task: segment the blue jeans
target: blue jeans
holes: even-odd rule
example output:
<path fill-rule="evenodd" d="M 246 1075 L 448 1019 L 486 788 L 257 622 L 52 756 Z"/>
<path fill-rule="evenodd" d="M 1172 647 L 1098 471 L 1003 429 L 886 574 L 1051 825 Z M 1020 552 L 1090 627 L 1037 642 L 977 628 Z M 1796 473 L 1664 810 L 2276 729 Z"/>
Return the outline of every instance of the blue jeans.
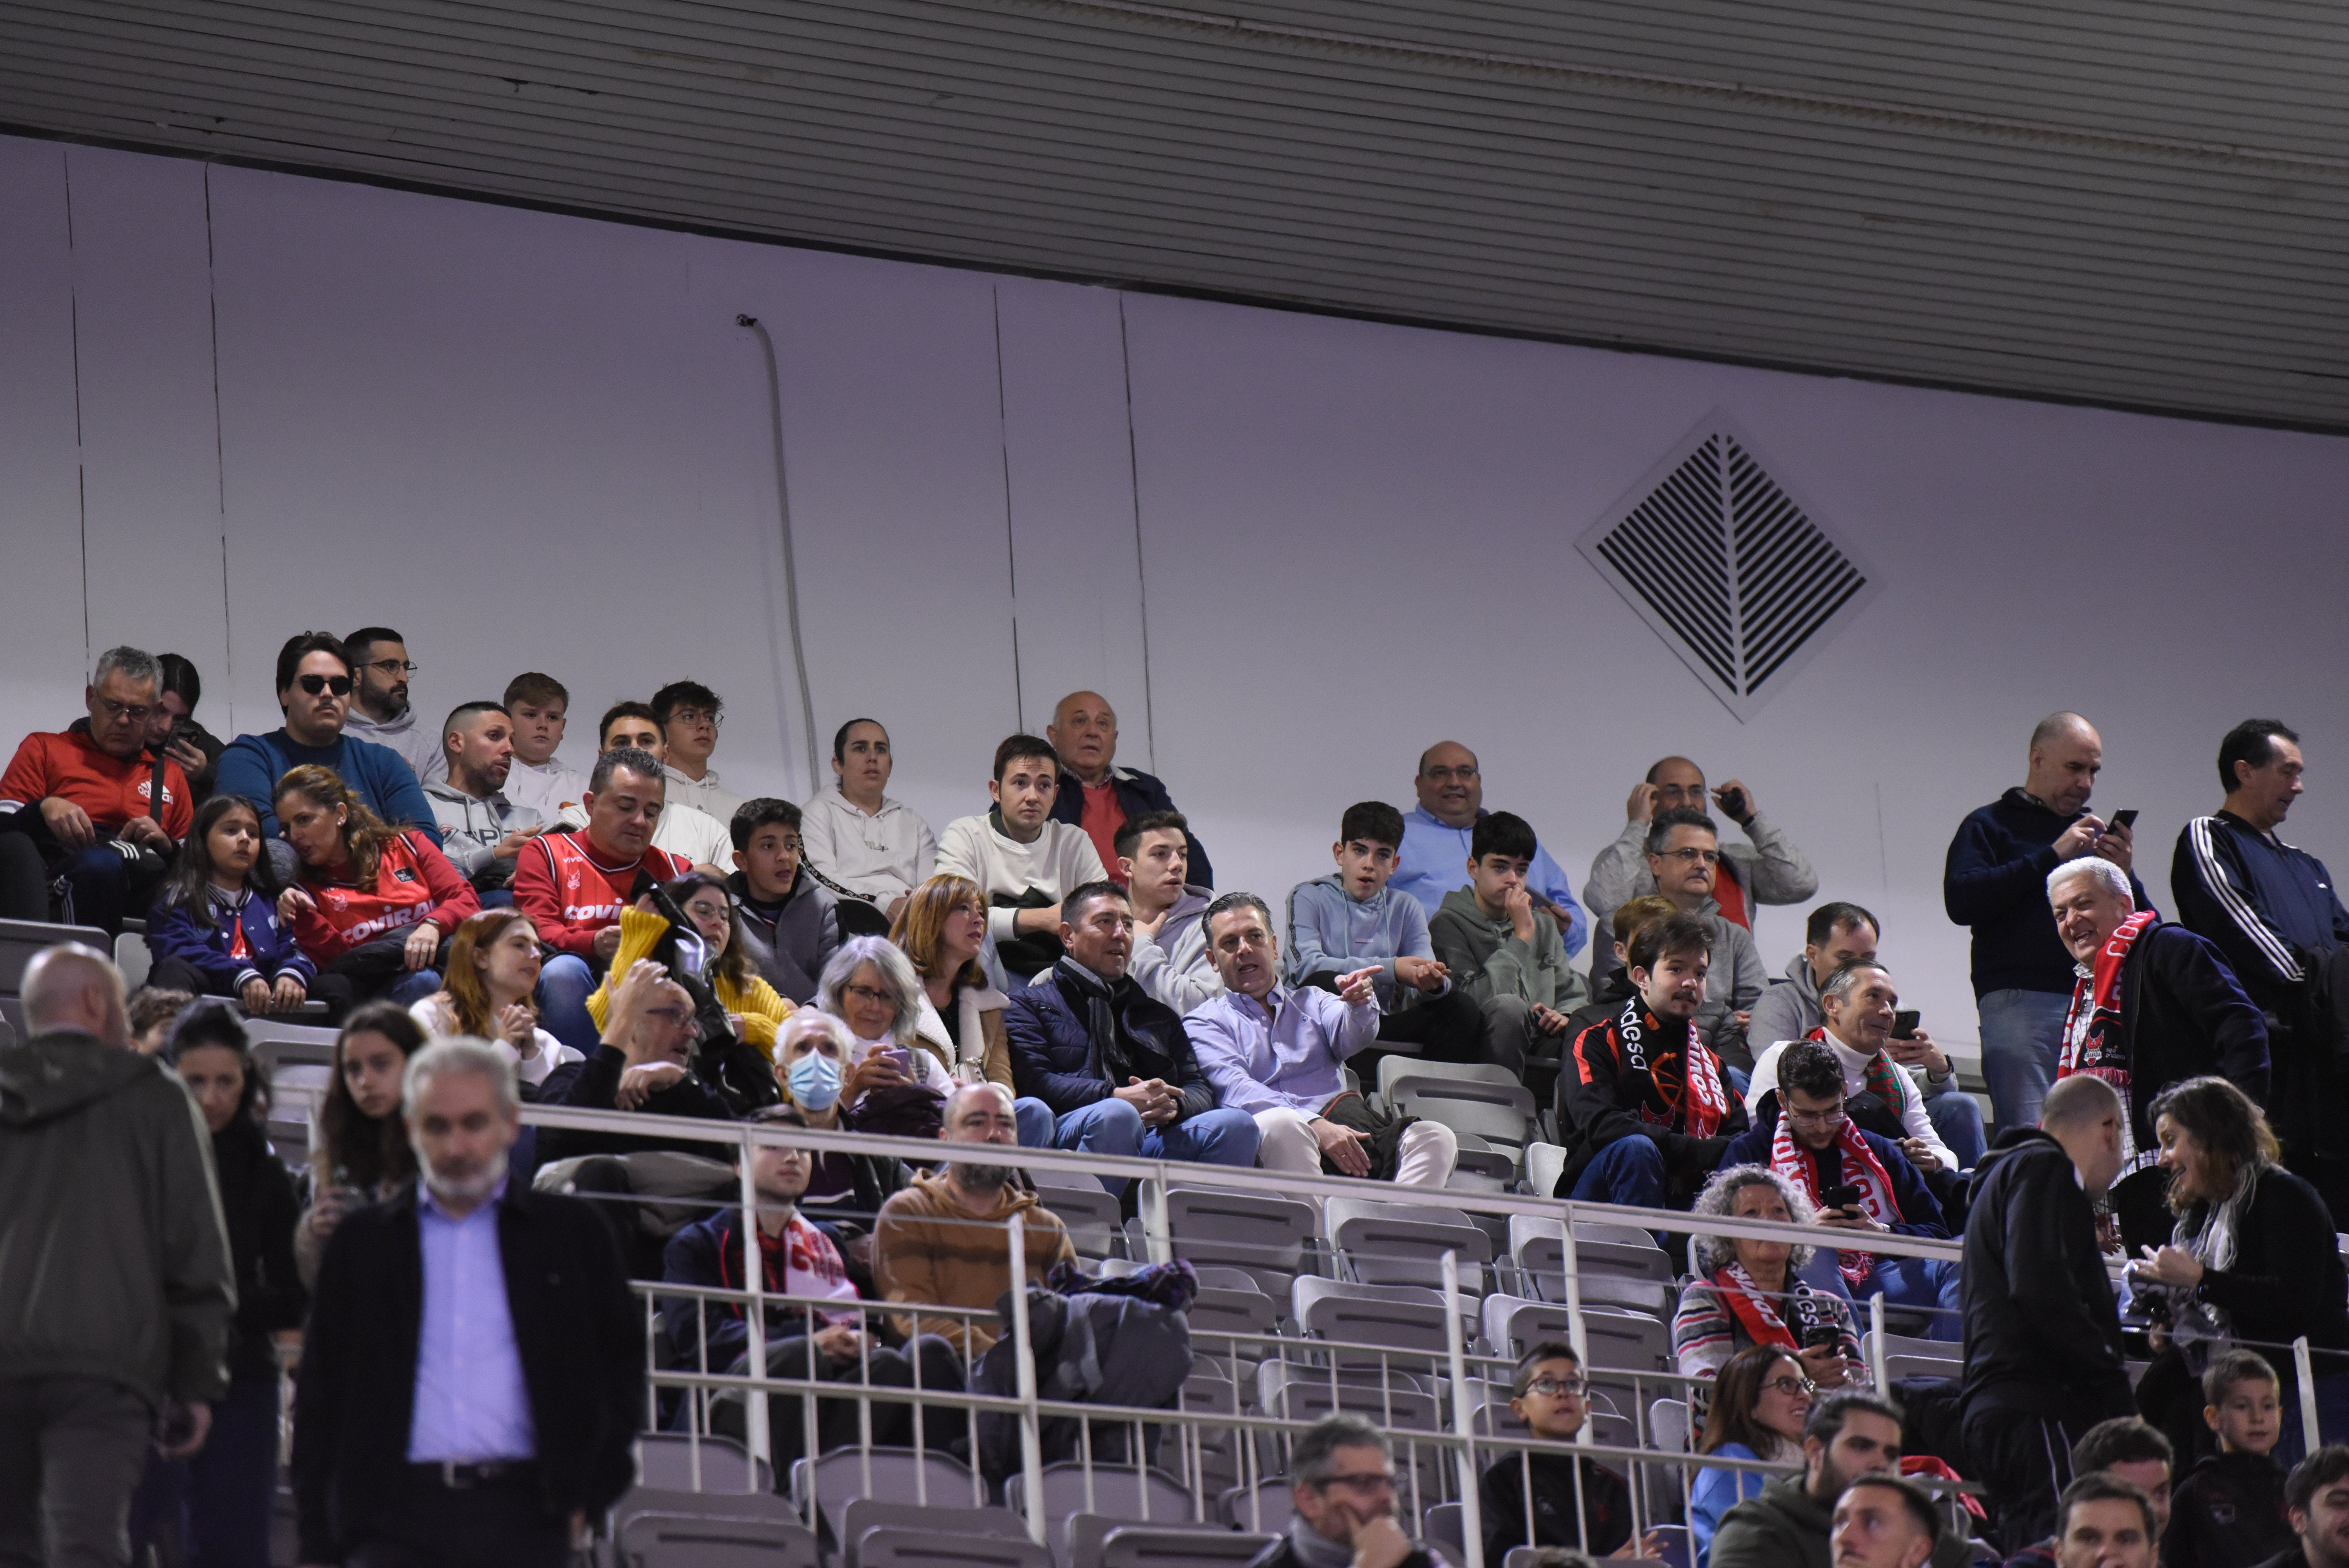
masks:
<path fill-rule="evenodd" d="M 1870 1295 L 1882 1295 L 1888 1305 L 1932 1310 L 1929 1336 L 1939 1341 L 1961 1341 L 1963 1336 L 1960 1265 L 1953 1260 L 1878 1255 L 1874 1270 L 1861 1283 L 1855 1294 L 1862 1302 Z"/>
<path fill-rule="evenodd" d="M 541 1026 L 563 1043 L 592 1057 L 598 1047 L 601 1033 L 585 1004 L 596 986 L 595 977 L 584 959 L 565 953 L 545 961 L 535 993 Z"/>
<path fill-rule="evenodd" d="M 1958 1088 L 1953 1078 L 1941 1093 L 1927 1095 L 1923 1104 L 1930 1124 L 1944 1143 L 1957 1158 L 1959 1170 L 1972 1170 L 1980 1164 L 1987 1147 L 1981 1106 L 1973 1097 Z"/>
<path fill-rule="evenodd" d="M 1602 1149 L 1580 1175 L 1569 1195 L 1572 1200 L 1655 1209 L 1667 1208 L 1667 1167 L 1660 1145 L 1651 1138 L 1636 1134 L 1620 1138 Z"/>
<path fill-rule="evenodd" d="M 2070 1003 L 2069 994 L 2009 989 L 1984 994 L 1978 1001 L 1983 1068 L 1996 1122 L 2002 1130 L 2037 1124 L 2042 1101 L 2054 1078 L 2060 1052 L 2062 1030 Z"/>
<path fill-rule="evenodd" d="M 1042 1100 L 1025 1097 L 1015 1103 L 1020 1143 L 1027 1147 L 1100 1151 L 1107 1154 L 1246 1167 L 1254 1164 L 1259 1134 L 1253 1115 L 1235 1109 L 1216 1109 L 1161 1128 L 1147 1128 L 1133 1104 L 1111 1096 L 1057 1118 Z M 1123 1178 L 1099 1177 L 1106 1191 L 1122 1195 L 1128 1183 Z"/>

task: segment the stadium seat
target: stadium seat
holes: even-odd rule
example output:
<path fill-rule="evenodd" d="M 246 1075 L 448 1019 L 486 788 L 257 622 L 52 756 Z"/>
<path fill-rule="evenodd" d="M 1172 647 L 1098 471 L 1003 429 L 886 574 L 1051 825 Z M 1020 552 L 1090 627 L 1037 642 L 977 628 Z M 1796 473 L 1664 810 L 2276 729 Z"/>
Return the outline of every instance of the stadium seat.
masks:
<path fill-rule="evenodd" d="M 1235 1531 L 1278 1534 L 1286 1532 L 1294 1517 L 1293 1486 L 1286 1478 L 1271 1476 L 1250 1486 L 1236 1486 L 1220 1494 L 1216 1507 L 1219 1518 Z"/>
<path fill-rule="evenodd" d="M 969 1532 L 947 1527 L 925 1528 L 898 1525 L 880 1525 L 865 1529 L 858 1543 L 858 1568 L 1053 1568 L 1050 1552 L 1021 1532 L 1017 1535 Z"/>
<path fill-rule="evenodd" d="M 866 1532 L 884 1527 L 948 1533 L 966 1537 L 978 1536 L 1029 1542 L 1027 1524 L 1023 1518 L 1002 1507 L 951 1507 L 890 1499 L 857 1498 L 849 1500 L 842 1510 L 838 1551 L 843 1568 L 859 1568 L 859 1544 Z"/>
<path fill-rule="evenodd" d="M 1339 1366 L 1372 1367 L 1393 1363 L 1408 1368 L 1448 1352 L 1444 1299 L 1439 1293 L 1423 1287 L 1371 1285 L 1305 1276 L 1297 1279 L 1291 1291 L 1295 1319 L 1308 1334 L 1339 1344 L 1330 1353 Z"/>
<path fill-rule="evenodd" d="M 918 1454 L 911 1449 L 842 1447 L 813 1460 L 795 1460 L 790 1472 L 791 1498 L 804 1512 L 812 1488 L 819 1514 L 833 1540 L 842 1540 L 844 1507 L 853 1498 L 874 1497 L 926 1506 L 933 1503 L 957 1508 L 983 1506 L 985 1500 L 969 1470 L 953 1458 L 930 1449 Z"/>
<path fill-rule="evenodd" d="M 1366 1416 L 1383 1427 L 1432 1431 L 1439 1429 L 1441 1412 L 1432 1384 L 1399 1371 L 1381 1376 L 1375 1371 L 1350 1375 L 1326 1367 L 1303 1367 L 1281 1362 L 1267 1362 L 1258 1373 L 1258 1399 L 1263 1411 L 1284 1420 L 1311 1421 L 1338 1410 Z"/>
<path fill-rule="evenodd" d="M 1583 1313 L 1583 1328 L 1589 1368 L 1594 1373 L 1606 1369 L 1646 1373 L 1673 1371 L 1674 1366 L 1668 1326 L 1644 1314 L 1601 1306 L 1585 1306 Z"/>
<path fill-rule="evenodd" d="M 1445 1185 L 1452 1190 L 1503 1194 L 1512 1190 L 1517 1168 L 1517 1157 L 1513 1149 L 1497 1148 L 1478 1134 L 1455 1131 L 1456 1153 L 1454 1173 Z"/>
<path fill-rule="evenodd" d="M 1328 1236 L 1355 1280 L 1368 1284 L 1413 1285 L 1440 1290 L 1443 1283 L 1442 1256 L 1447 1251 L 1458 1253 L 1460 1287 L 1468 1294 L 1483 1294 L 1485 1268 L 1494 1254 L 1490 1237 L 1461 1211 L 1437 1205 L 1333 1197 L 1324 1201 L 1323 1210 Z"/>
<path fill-rule="evenodd" d="M 1064 1172 L 1030 1172 L 1040 1203 L 1062 1222 L 1080 1257 L 1094 1260 L 1124 1257 L 1124 1238 L 1119 1200 L 1094 1182 L 1083 1178 L 1071 1178 Z"/>
<path fill-rule="evenodd" d="M 1395 1087 L 1404 1078 L 1448 1078 L 1463 1082 L 1475 1082 L 1504 1086 L 1522 1086 L 1520 1078 L 1498 1065 L 1436 1062 L 1419 1057 L 1386 1055 L 1380 1057 L 1377 1090 L 1380 1099 L 1391 1102 Z"/>
<path fill-rule="evenodd" d="M 818 1568 L 819 1553 L 815 1537 L 802 1525 L 762 1518 L 730 1517 L 710 1512 L 640 1511 L 626 1519 L 620 1527 L 616 1545 L 616 1561 L 626 1568 Z"/>
<path fill-rule="evenodd" d="M 1437 1504 L 1425 1509 L 1422 1517 L 1423 1539 L 1430 1544 L 1448 1548 L 1453 1561 L 1465 1563 L 1464 1507 L 1455 1501 Z"/>
<path fill-rule="evenodd" d="M 1692 1447 L 1693 1418 L 1687 1400 L 1681 1398 L 1661 1398 L 1654 1401 L 1650 1408 L 1650 1429 L 1652 1444 L 1661 1450 L 1671 1452 L 1688 1452 Z"/>
<path fill-rule="evenodd" d="M 764 1521 L 783 1524 L 799 1524 L 801 1520 L 787 1500 L 769 1492 L 696 1492 L 638 1485 L 631 1488 L 608 1511 L 608 1521 L 614 1531 L 636 1513 L 688 1514 Z"/>
<path fill-rule="evenodd" d="M 1315 1270 L 1309 1254 L 1319 1228 L 1318 1214 L 1310 1203 L 1257 1193 L 1177 1186 L 1166 1193 L 1172 1254 L 1179 1258 L 1246 1269 L 1276 1302 L 1288 1295 L 1291 1279 Z"/>
<path fill-rule="evenodd" d="M 113 941 L 102 929 L 42 922 L 0 920 L 0 993 L 14 997 L 21 995 L 23 973 L 32 957 L 44 948 L 64 943 L 80 944 L 102 954 L 113 952 Z"/>
<path fill-rule="evenodd" d="M 1090 1543 L 1079 1531 L 1093 1523 L 1084 1515 L 1071 1522 L 1071 1568 L 1190 1568 L 1194 1565 L 1223 1564 L 1241 1568 L 1274 1542 L 1271 1534 L 1238 1532 L 1213 1525 L 1175 1528 L 1111 1522 L 1106 1535 Z"/>
<path fill-rule="evenodd" d="M 1670 1257 L 1645 1231 L 1578 1220 L 1575 1233 L 1578 1269 L 1584 1279 L 1599 1274 L 1645 1280 L 1668 1287 L 1675 1276 Z M 1515 1213 L 1509 1220 L 1509 1251 L 1524 1286 L 1546 1300 L 1563 1301 L 1565 1230 L 1560 1220 Z"/>
<path fill-rule="evenodd" d="M 1534 1140 L 1537 1108 L 1530 1091 L 1517 1082 L 1489 1083 L 1413 1073 L 1399 1077 L 1389 1098 L 1392 1108 L 1402 1115 L 1421 1117 L 1482 1138 L 1495 1150 L 1506 1150 L 1521 1168 L 1525 1148 Z"/>
<path fill-rule="evenodd" d="M 641 1487 L 688 1492 L 712 1493 L 772 1492 L 771 1470 L 765 1461 L 759 1461 L 753 1481 L 749 1451 L 734 1439 L 715 1436 L 647 1432 L 638 1438 L 638 1482 Z"/>
<path fill-rule="evenodd" d="M 1886 1379 L 1890 1383 L 1911 1377 L 1939 1377 L 1955 1380 L 1963 1377 L 1962 1346 L 1959 1343 L 1905 1336 L 1887 1332 L 1882 1337 Z M 1861 1336 L 1862 1357 L 1872 1362 L 1878 1336 L 1872 1331 L 1864 1331 Z"/>
<path fill-rule="evenodd" d="M 1053 1560 L 1066 1563 L 1069 1524 L 1072 1516 L 1092 1515 L 1116 1520 L 1179 1524 L 1195 1520 L 1192 1493 L 1180 1480 L 1160 1470 L 1149 1470 L 1145 1478 L 1131 1466 L 1086 1465 L 1070 1460 L 1046 1465 L 1041 1471 L 1043 1507 Z M 1027 1513 L 1024 1473 L 1014 1473 L 1005 1483 L 1005 1505 L 1024 1518 Z"/>
<path fill-rule="evenodd" d="M 1568 1150 L 1560 1145 L 1546 1141 L 1536 1141 L 1527 1145 L 1524 1151 L 1524 1185 L 1526 1191 L 1537 1196 L 1557 1196 L 1556 1187 L 1567 1163 Z"/>
<path fill-rule="evenodd" d="M 143 934 L 126 931 L 113 939 L 112 949 L 114 961 L 122 976 L 126 994 L 145 984 L 151 966 L 151 955 Z"/>

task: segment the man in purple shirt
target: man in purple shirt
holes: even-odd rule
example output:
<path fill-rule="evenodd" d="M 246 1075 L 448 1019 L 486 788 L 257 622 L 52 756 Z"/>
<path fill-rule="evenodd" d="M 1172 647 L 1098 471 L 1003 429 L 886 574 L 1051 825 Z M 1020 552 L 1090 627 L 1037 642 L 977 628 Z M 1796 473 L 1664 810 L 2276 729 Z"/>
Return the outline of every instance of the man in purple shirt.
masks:
<path fill-rule="evenodd" d="M 633 1479 L 632 1446 L 641 1408 L 643 1353 L 618 1256 L 604 1222 L 582 1201 L 510 1188 L 506 1162 L 519 1129 L 516 1081 L 502 1055 L 483 1041 L 461 1037 L 435 1042 L 409 1061 L 402 1104 L 421 1176 L 417 1191 L 345 1217 L 322 1260 L 297 1396 L 295 1474 L 302 1563 L 560 1568 L 585 1521 L 609 1508 Z"/>
<path fill-rule="evenodd" d="M 1376 965 L 1337 976 L 1335 993 L 1311 986 L 1282 987 L 1278 947 L 1268 907 L 1252 892 L 1234 892 L 1216 898 L 1202 917 L 1208 950 L 1226 989 L 1187 1014 L 1183 1024 L 1201 1069 L 1216 1091 L 1219 1107 L 1252 1114 L 1259 1129 L 1258 1163 L 1262 1168 L 1386 1179 L 1403 1184 L 1441 1187 L 1457 1160 L 1457 1138 L 1442 1124 L 1371 1111 L 1361 1096 L 1347 1089 L 1340 1068 L 1344 1059 L 1374 1043 L 1381 1019 L 1372 985 L 1381 969 Z"/>

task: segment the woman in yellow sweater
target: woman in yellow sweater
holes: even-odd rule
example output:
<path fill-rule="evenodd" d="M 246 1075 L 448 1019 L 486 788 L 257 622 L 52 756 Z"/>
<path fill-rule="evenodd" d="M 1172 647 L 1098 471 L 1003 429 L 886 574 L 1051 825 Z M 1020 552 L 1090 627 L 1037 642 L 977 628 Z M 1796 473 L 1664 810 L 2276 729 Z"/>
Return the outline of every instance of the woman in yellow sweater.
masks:
<path fill-rule="evenodd" d="M 668 882 L 665 889 L 710 949 L 706 975 L 719 1002 L 736 1021 L 738 1037 L 764 1053 L 771 1050 L 779 1026 L 795 1009 L 794 1004 L 780 995 L 750 965 L 725 885 L 704 873 L 693 872 Z M 599 1030 L 605 1026 L 609 1010 L 610 975 L 626 975 L 635 960 L 649 957 L 669 923 L 652 911 L 648 898 L 621 913 L 621 943 L 610 964 L 605 983 L 588 997 L 585 1005 Z"/>

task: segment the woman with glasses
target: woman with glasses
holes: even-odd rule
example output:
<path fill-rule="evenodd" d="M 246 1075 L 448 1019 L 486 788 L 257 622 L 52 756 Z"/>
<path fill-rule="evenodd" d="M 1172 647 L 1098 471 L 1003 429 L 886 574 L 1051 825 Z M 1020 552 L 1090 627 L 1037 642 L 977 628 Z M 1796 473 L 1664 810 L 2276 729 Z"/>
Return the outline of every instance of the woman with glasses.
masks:
<path fill-rule="evenodd" d="M 931 877 L 907 897 L 892 926 L 889 938 L 904 951 L 922 984 L 922 1004 L 915 1033 L 960 1082 L 986 1081 L 1013 1087 L 1003 1014 L 1009 998 L 988 984 L 979 955 L 986 941 L 987 909 L 978 883 L 961 876 L 942 874 Z"/>
<path fill-rule="evenodd" d="M 884 937 L 865 936 L 848 939 L 832 956 L 820 977 L 817 1002 L 822 1010 L 843 1021 L 854 1039 L 841 1096 L 849 1125 L 858 1130 L 934 1138 L 940 1128 L 944 1100 L 957 1086 L 941 1056 L 921 1039 L 918 1029 L 924 998 L 921 983 L 905 954 Z"/>
<path fill-rule="evenodd" d="M 1758 1345 L 1777 1346 L 1796 1357 L 1814 1384 L 1827 1390 L 1866 1382 L 1851 1303 L 1845 1295 L 1812 1284 L 1799 1274 L 1812 1263 L 1813 1248 L 1787 1241 L 1699 1234 L 1692 1244 L 1694 1276 L 1683 1289 L 1671 1329 L 1678 1370 L 1687 1377 L 1714 1378 L 1736 1353 Z M 1810 1224 L 1816 1211 L 1788 1180 L 1765 1166 L 1746 1163 L 1720 1171 L 1707 1184 L 1692 1207 L 1694 1215 Z"/>
<path fill-rule="evenodd" d="M 1733 1357 L 1719 1371 L 1698 1453 L 1723 1458 L 1784 1463 L 1802 1462 L 1802 1434 L 1816 1391 L 1803 1361 L 1785 1346 L 1770 1344 L 1751 1346 Z M 1704 1568 L 1720 1518 L 1739 1501 L 1757 1495 L 1770 1478 L 1765 1473 L 1708 1467 L 1698 1473 L 1690 1493 L 1690 1521 L 1697 1568 Z"/>
<path fill-rule="evenodd" d="M 871 1238 L 882 1203 L 908 1181 L 905 1166 L 895 1158 L 823 1150 L 811 1153 L 808 1183 L 799 1201 L 800 1209 L 832 1235 L 860 1289 L 873 1295 Z M 784 1025 L 773 1050 L 775 1078 L 789 1103 L 798 1109 L 812 1130 L 840 1129 L 848 1065 L 856 1045 L 845 1024 L 831 1014 L 812 1007 L 801 1009 Z"/>
<path fill-rule="evenodd" d="M 770 1054 L 781 1025 L 796 1009 L 754 969 L 741 936 L 740 919 L 723 882 L 705 872 L 692 872 L 667 882 L 664 890 L 707 947 L 701 974 L 734 1026 L 737 1037 L 757 1048 L 762 1059 Z M 646 897 L 620 914 L 620 942 L 603 985 L 586 998 L 586 1009 L 600 1029 L 607 1017 L 612 975 L 625 975 L 635 960 L 650 957 L 670 925 Z"/>

